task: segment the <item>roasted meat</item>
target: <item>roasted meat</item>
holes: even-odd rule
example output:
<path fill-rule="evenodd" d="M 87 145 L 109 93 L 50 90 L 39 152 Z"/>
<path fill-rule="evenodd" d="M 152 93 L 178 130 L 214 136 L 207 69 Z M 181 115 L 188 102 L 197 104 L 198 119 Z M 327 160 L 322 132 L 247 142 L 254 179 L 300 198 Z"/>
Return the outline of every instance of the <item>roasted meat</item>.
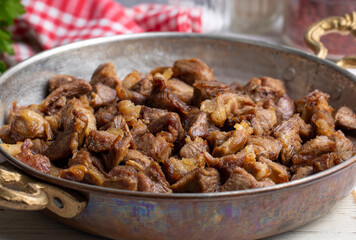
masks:
<path fill-rule="evenodd" d="M 113 102 L 115 101 L 117 93 L 116 91 L 108 86 L 101 83 L 97 83 L 93 88 L 93 90 L 95 91 L 91 92 L 91 98 L 90 105 L 95 108 L 108 105 Z"/>
<path fill-rule="evenodd" d="M 98 66 L 98 67 L 94 72 L 91 78 L 90 84 L 93 86 L 94 86 L 99 83 L 101 83 L 110 87 L 113 88 L 120 84 L 120 81 L 117 75 L 115 67 L 113 63 L 109 62 L 110 63 L 105 63 Z"/>
<path fill-rule="evenodd" d="M 175 61 L 174 66 L 173 66 L 176 77 L 190 85 L 193 85 L 196 80 L 206 81 L 215 80 L 215 78 L 212 70 L 203 62 L 198 59 L 194 58 L 190 59 L 184 59 Z"/>
<path fill-rule="evenodd" d="M 218 190 L 219 184 L 219 173 L 216 169 L 212 168 L 197 168 L 187 174 L 181 179 L 176 183 L 171 186 L 173 192 L 178 193 L 201 193 L 214 192 Z"/>
<path fill-rule="evenodd" d="M 249 96 L 245 95 L 241 95 L 233 93 L 225 93 L 223 94 L 219 94 L 216 98 L 206 100 L 201 103 L 200 110 L 209 114 L 213 123 L 217 126 L 222 127 L 227 119 L 236 120 L 241 113 L 241 109 L 249 105 L 251 109 L 253 109 L 254 103 Z"/>
<path fill-rule="evenodd" d="M 245 85 L 235 82 L 229 85 L 216 80 L 212 70 L 202 61 L 192 58 L 175 61 L 173 66 L 159 67 L 145 73 L 134 70 L 120 82 L 113 63 L 104 63 L 95 70 L 89 83 L 70 75 L 55 75 L 49 79 L 49 95 L 39 104 L 20 106 L 14 101 L 7 123 L 0 128 L 1 147 L 20 161 L 39 171 L 61 178 L 83 183 L 125 190 L 159 193 L 209 193 L 267 187 L 306 177 L 331 168 L 351 158 L 356 152 L 353 142 L 339 129 L 352 130 L 356 128 L 356 115 L 349 107 L 342 107 L 335 113 L 329 102 L 329 94 L 316 90 L 294 101 L 289 97 L 283 81 L 269 77 L 252 78 Z"/>
<path fill-rule="evenodd" d="M 80 79 L 76 79 L 66 84 L 60 86 L 53 91 L 42 101 L 41 106 L 44 112 L 50 115 L 52 115 L 61 109 L 67 104 L 67 100 L 84 95 L 92 91 L 92 88 L 90 84 L 84 80 Z"/>
<path fill-rule="evenodd" d="M 356 128 L 356 115 L 353 111 L 353 110 L 347 107 L 341 107 L 337 112 L 335 116 L 335 121 L 337 126 L 347 130 L 355 130 Z"/>
<path fill-rule="evenodd" d="M 231 92 L 231 90 L 227 84 L 217 81 L 210 81 L 198 80 L 193 84 L 194 90 L 194 92 L 192 98 L 192 105 L 198 106 L 205 100 L 214 98 L 219 94 L 230 92 Z"/>
<path fill-rule="evenodd" d="M 30 148 L 31 148 L 33 144 L 31 140 L 30 139 L 26 139 L 21 146 L 21 152 L 15 155 L 17 159 L 27 165 L 39 171 L 44 173 L 48 173 L 50 172 L 51 164 L 49 160 L 46 156 L 39 154 L 34 154 L 32 153 Z"/>
<path fill-rule="evenodd" d="M 189 85 L 184 82 L 177 79 L 169 79 L 171 80 L 167 81 L 167 88 L 171 90 L 173 94 L 174 94 L 178 97 L 184 102 L 188 104 L 190 103 L 193 97 L 193 91 L 194 93 L 193 87 Z"/>

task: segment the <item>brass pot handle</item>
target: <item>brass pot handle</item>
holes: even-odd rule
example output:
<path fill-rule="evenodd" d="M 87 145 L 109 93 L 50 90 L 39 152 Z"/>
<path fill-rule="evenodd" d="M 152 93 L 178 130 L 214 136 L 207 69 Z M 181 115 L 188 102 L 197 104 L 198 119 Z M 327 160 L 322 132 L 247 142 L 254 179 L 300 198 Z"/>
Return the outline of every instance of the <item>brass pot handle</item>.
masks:
<path fill-rule="evenodd" d="M 318 57 L 322 58 L 326 58 L 328 51 L 324 44 L 320 40 L 321 37 L 330 33 L 336 32 L 342 35 L 347 35 L 351 33 L 356 38 L 356 12 L 352 12 L 343 16 L 335 16 L 326 18 L 319 21 L 310 26 L 305 33 L 304 40 L 306 44 Z M 356 56 L 347 56 L 337 62 L 336 64 L 344 68 L 356 68 Z"/>
<path fill-rule="evenodd" d="M 83 198 L 51 185 L 39 182 L 27 176 L 22 174 L 7 162 L 5 162 L 0 164 L 0 206 L 2 207 L 19 210 L 38 210 L 47 209 L 59 216 L 66 218 L 72 218 L 76 216 L 84 210 L 86 206 L 86 202 Z"/>

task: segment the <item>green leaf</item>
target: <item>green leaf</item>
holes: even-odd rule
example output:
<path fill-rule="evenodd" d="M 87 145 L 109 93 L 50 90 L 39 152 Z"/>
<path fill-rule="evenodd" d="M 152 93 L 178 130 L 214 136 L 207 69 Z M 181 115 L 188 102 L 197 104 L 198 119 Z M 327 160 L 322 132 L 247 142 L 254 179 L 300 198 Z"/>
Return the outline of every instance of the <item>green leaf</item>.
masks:
<path fill-rule="evenodd" d="M 0 59 L 0 74 L 4 72 L 5 72 L 6 68 L 6 64 L 2 61 Z"/>
<path fill-rule="evenodd" d="M 21 15 L 21 14 L 25 13 L 25 10 L 23 6 L 21 5 L 20 0 L 0 0 L 0 26 L 4 27 L 5 26 L 9 26 L 13 24 L 14 19 Z"/>
<path fill-rule="evenodd" d="M 14 19 L 18 17 L 22 14 L 26 12 L 23 6 L 21 5 L 20 0 L 0 0 L 0 56 L 4 55 L 1 53 L 7 53 L 12 55 L 14 54 L 14 50 L 12 46 L 11 33 L 6 30 L 6 28 L 14 23 Z M 4 62 L 0 60 L 0 73 L 4 72 L 6 70 L 6 66 Z"/>
<path fill-rule="evenodd" d="M 8 32 L 4 30 L 0 29 L 0 52 L 5 52 L 12 55 L 14 54 L 14 51 L 12 45 L 11 34 Z"/>

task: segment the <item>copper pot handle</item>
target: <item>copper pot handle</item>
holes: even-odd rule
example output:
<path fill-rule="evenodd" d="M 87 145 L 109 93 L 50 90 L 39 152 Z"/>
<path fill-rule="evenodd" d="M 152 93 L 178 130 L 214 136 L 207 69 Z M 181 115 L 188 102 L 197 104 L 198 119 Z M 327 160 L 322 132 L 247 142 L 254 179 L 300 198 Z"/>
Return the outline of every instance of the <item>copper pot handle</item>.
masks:
<path fill-rule="evenodd" d="M 310 26 L 305 33 L 304 40 L 306 44 L 318 57 L 322 58 L 326 58 L 328 51 L 324 44 L 320 40 L 321 37 L 330 33 L 336 32 L 342 35 L 347 35 L 351 33 L 356 38 L 356 13 L 355 11 L 349 14 L 345 14 L 344 16 L 335 16 L 326 18 L 319 21 Z M 356 56 L 346 56 L 337 62 L 336 64 L 344 68 L 356 68 Z"/>
<path fill-rule="evenodd" d="M 40 210 L 47 209 L 59 216 L 66 218 L 72 218 L 76 216 L 84 210 L 87 203 L 82 197 L 73 195 L 73 194 L 49 184 L 39 182 L 21 173 L 10 164 L 6 162 L 0 164 L 0 205 L 1 207 L 19 210 Z"/>

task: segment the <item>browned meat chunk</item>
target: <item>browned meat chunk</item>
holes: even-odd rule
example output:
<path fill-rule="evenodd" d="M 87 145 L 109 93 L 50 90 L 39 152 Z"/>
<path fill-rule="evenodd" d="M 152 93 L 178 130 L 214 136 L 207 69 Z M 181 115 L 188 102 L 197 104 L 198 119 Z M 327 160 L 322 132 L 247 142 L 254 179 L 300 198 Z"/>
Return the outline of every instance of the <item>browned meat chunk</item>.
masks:
<path fill-rule="evenodd" d="M 244 169 L 239 167 L 235 167 L 231 174 L 231 175 L 227 181 L 223 184 L 219 190 L 220 191 L 222 192 L 229 191 L 243 190 L 252 188 L 256 188 L 260 187 L 259 182 L 250 174 L 245 170 Z"/>
<path fill-rule="evenodd" d="M 139 172 L 139 171 L 143 171 L 148 167 L 149 167 L 151 163 L 153 160 L 148 157 L 149 156 L 144 155 L 140 152 L 136 150 L 129 149 L 123 161 L 124 162 L 126 166 L 130 166 L 134 168 Z"/>
<path fill-rule="evenodd" d="M 152 162 L 151 165 L 142 172 L 139 173 L 138 178 L 139 179 L 138 186 L 138 190 L 141 191 L 146 192 L 167 193 L 171 193 L 172 191 L 169 184 L 166 180 L 164 175 L 160 167 L 156 162 Z"/>
<path fill-rule="evenodd" d="M 164 72 L 157 72 L 150 76 L 151 75 L 147 75 L 149 79 L 156 78 L 163 79 L 166 84 L 171 78 L 172 78 L 174 73 L 172 69 L 173 68 L 169 68 L 163 69 L 162 67 L 162 71 Z"/>
<path fill-rule="evenodd" d="M 140 115 L 141 110 L 141 106 L 140 105 L 136 105 L 132 102 L 128 100 L 123 100 L 118 103 L 118 109 L 121 114 L 124 118 L 126 122 L 130 125 L 138 119 Z"/>
<path fill-rule="evenodd" d="M 338 155 L 335 153 L 331 153 L 327 154 L 324 154 L 318 157 L 313 160 L 313 171 L 317 173 L 318 172 L 320 172 L 330 168 L 342 162 L 343 162 L 342 158 Z"/>
<path fill-rule="evenodd" d="M 302 145 L 301 149 L 293 156 L 292 160 L 295 165 L 299 165 L 303 164 L 307 165 L 312 166 L 313 164 L 314 159 L 324 154 L 333 152 L 335 149 L 335 142 L 329 139 L 328 137 L 324 136 L 317 136 L 317 137 L 309 141 Z"/>
<path fill-rule="evenodd" d="M 131 133 L 132 136 L 136 147 L 137 146 L 141 140 L 141 138 L 144 134 L 149 133 L 147 126 L 141 120 L 137 120 L 139 121 L 136 121 L 132 124 Z"/>
<path fill-rule="evenodd" d="M 136 142 L 136 146 L 138 150 L 142 152 L 144 154 L 152 158 L 158 162 L 163 162 L 170 157 L 172 151 L 171 146 L 166 140 L 166 139 L 161 136 L 159 136 L 155 137 L 154 135 L 150 133 L 146 133 L 141 137 L 139 141 Z"/>
<path fill-rule="evenodd" d="M 45 173 L 49 173 L 50 171 L 51 165 L 49 160 L 46 156 L 39 154 L 32 154 L 31 150 L 29 149 L 31 148 L 33 144 L 31 140 L 30 139 L 26 139 L 22 145 L 21 148 L 21 152 L 16 155 L 16 158 L 20 161 L 29 166 L 41 172 Z"/>
<path fill-rule="evenodd" d="M 11 156 L 16 157 L 17 154 L 21 152 L 21 147 L 23 144 L 23 142 L 18 142 L 15 144 L 8 144 L 4 143 L 0 144 L 0 145 L 5 151 L 11 155 Z M 33 152 L 35 154 L 39 152 Z M 32 146 L 31 148 L 31 153 L 32 151 Z"/>
<path fill-rule="evenodd" d="M 267 164 L 267 165 L 271 171 L 271 174 L 267 177 L 269 178 L 275 183 L 277 184 L 280 183 L 288 182 L 290 178 L 290 174 L 287 168 L 287 167 L 263 157 L 259 158 L 260 162 Z"/>
<path fill-rule="evenodd" d="M 331 137 L 335 142 L 335 153 L 339 155 L 342 159 L 342 160 L 346 160 L 350 158 L 356 153 L 356 149 L 352 141 L 345 137 L 345 135 L 339 130 Z"/>
<path fill-rule="evenodd" d="M 86 145 L 89 150 L 92 151 L 96 152 L 107 151 L 111 149 L 113 144 L 114 143 L 117 136 L 117 135 L 104 131 L 92 130 L 86 139 Z"/>
<path fill-rule="evenodd" d="M 138 82 L 142 79 L 142 74 L 140 73 L 136 70 L 134 70 L 134 71 L 127 75 L 122 81 L 122 86 L 127 89 L 129 89 Z"/>
<path fill-rule="evenodd" d="M 206 159 L 204 155 L 200 154 L 190 158 L 185 158 L 179 159 L 172 157 L 163 162 L 163 169 L 167 178 L 167 180 L 171 183 L 175 183 L 180 180 L 183 176 L 189 172 L 193 171 L 194 169 L 204 167 L 206 162 Z"/>
<path fill-rule="evenodd" d="M 78 96 L 84 95 L 92 91 L 92 88 L 90 84 L 84 80 L 80 79 L 76 79 L 70 83 L 63 85 L 62 85 L 49 94 L 46 98 L 42 101 L 41 106 L 43 109 L 43 111 L 50 115 L 52 115 L 62 108 L 66 103 L 66 99 L 70 99 L 76 97 L 80 97 Z"/>
<path fill-rule="evenodd" d="M 194 93 L 193 87 L 177 79 L 170 79 L 167 83 L 167 88 L 171 90 L 173 94 L 174 94 L 178 97 L 184 102 L 188 104 L 189 103 L 190 103 L 193 96 L 193 91 Z"/>
<path fill-rule="evenodd" d="M 287 120 L 293 116 L 295 112 L 295 107 L 294 103 L 286 93 L 282 95 L 277 102 L 276 105 L 277 116 L 279 117 L 281 121 Z"/>
<path fill-rule="evenodd" d="M 68 164 L 69 168 L 60 170 L 59 176 L 62 178 L 74 181 L 80 182 L 84 182 L 89 184 L 98 185 L 100 186 L 105 180 L 107 175 L 103 168 L 103 167 L 99 159 L 90 154 L 87 150 L 83 149 L 74 154 L 72 159 L 69 160 Z"/>
<path fill-rule="evenodd" d="M 119 114 L 118 108 L 117 108 L 116 104 L 114 105 L 110 105 L 102 107 L 101 107 L 95 112 L 95 116 L 98 128 L 99 128 L 110 122 L 115 116 Z"/>
<path fill-rule="evenodd" d="M 93 88 L 94 90 L 91 94 L 91 98 L 90 105 L 95 108 L 96 108 L 107 105 L 115 101 L 117 92 L 113 89 L 101 83 L 97 83 Z"/>
<path fill-rule="evenodd" d="M 264 76 L 262 77 L 261 78 L 261 84 L 262 86 L 266 86 L 279 91 L 283 94 L 286 93 L 286 89 L 283 81 L 278 79 L 273 78 L 265 76 Z"/>
<path fill-rule="evenodd" d="M 309 124 L 307 124 L 298 114 L 298 117 L 296 117 L 297 122 L 298 120 L 299 129 L 299 133 L 303 141 L 306 141 L 313 137 L 314 135 L 312 128 L 313 127 Z"/>
<path fill-rule="evenodd" d="M 140 114 L 140 117 L 145 120 L 147 120 L 147 123 L 149 123 L 154 120 L 158 119 L 162 117 L 168 113 L 168 111 L 164 109 L 155 108 L 151 108 L 144 106 L 142 106 Z"/>
<path fill-rule="evenodd" d="M 39 138 L 50 140 L 53 138 L 53 133 L 50 125 L 46 119 L 43 116 L 36 112 L 26 108 L 20 109 L 12 112 L 9 124 L 9 126 L 6 125 L 2 127 L 2 135 L 0 132 L 0 137 L 4 140 L 9 139 L 13 142 L 22 141 L 28 138 L 30 139 Z"/>
<path fill-rule="evenodd" d="M 213 168 L 197 168 L 187 174 L 175 184 L 171 186 L 173 192 L 178 193 L 195 193 L 214 192 L 218 190 L 220 179 L 219 172 Z"/>
<path fill-rule="evenodd" d="M 353 111 L 353 110 L 347 107 L 341 107 L 337 112 L 335 116 L 335 120 L 336 124 L 338 127 L 342 127 L 344 129 L 351 130 L 355 130 L 356 128 L 356 115 Z"/>
<path fill-rule="evenodd" d="M 290 161 L 295 153 L 299 151 L 302 146 L 302 141 L 300 137 L 299 132 L 300 129 L 298 120 L 299 116 L 298 115 L 294 115 L 293 117 L 286 121 L 285 121 L 274 129 L 274 135 L 282 144 L 282 149 L 280 154 L 282 163 L 288 166 L 290 163 Z"/>
<path fill-rule="evenodd" d="M 190 138 L 194 140 L 197 137 L 205 138 L 209 136 L 213 131 L 217 131 L 219 130 L 214 124 L 209 121 L 209 116 L 204 112 L 198 112 L 195 116 L 194 114 L 191 122 L 193 123 L 187 125 L 189 125 L 188 136 L 189 134 Z"/>
<path fill-rule="evenodd" d="M 153 120 L 148 126 L 149 131 L 154 134 L 160 133 L 161 131 L 165 131 L 170 133 L 172 135 L 173 141 L 170 142 L 174 143 L 177 140 L 183 140 L 184 138 L 185 133 L 181 124 L 180 118 L 178 114 L 170 112 L 160 118 Z"/>
<path fill-rule="evenodd" d="M 137 171 L 133 168 L 129 166 L 115 166 L 109 173 L 109 178 L 103 182 L 103 186 L 113 188 L 127 190 L 137 191 L 138 189 L 138 180 Z"/>
<path fill-rule="evenodd" d="M 334 124 L 334 120 L 332 116 L 333 109 L 328 103 L 329 95 L 318 90 L 316 90 L 301 98 L 296 100 L 296 104 L 297 110 L 301 115 L 301 116 L 306 122 L 310 122 L 312 124 L 313 128 L 318 135 L 323 135 L 330 136 L 335 133 Z"/>
<path fill-rule="evenodd" d="M 314 113 L 322 111 L 325 111 L 331 114 L 333 110 L 329 105 L 328 102 L 330 96 L 329 95 L 318 90 L 314 90 L 314 91 L 303 97 L 298 99 L 295 101 L 296 107 L 297 112 L 302 114 L 301 115 L 302 119 L 308 123 L 310 119 Z"/>
<path fill-rule="evenodd" d="M 61 113 L 61 120 L 59 127 L 61 131 L 57 134 L 56 140 L 51 143 L 48 148 L 45 152 L 45 154 L 51 161 L 55 161 L 63 159 L 68 159 L 84 142 L 84 137 L 89 134 L 90 131 L 96 129 L 96 123 L 94 115 L 77 99 L 74 98 L 68 102 L 68 103 Z"/>
<path fill-rule="evenodd" d="M 252 163 L 256 162 L 256 156 L 252 147 L 250 146 L 246 146 L 245 148 L 233 155 L 229 155 L 219 158 L 213 158 L 206 153 L 203 154 L 207 157 L 207 162 L 209 167 L 213 167 L 219 170 L 222 180 L 224 181 L 228 178 L 229 178 L 232 172 L 235 167 L 247 168 Z"/>
<path fill-rule="evenodd" d="M 261 181 L 266 179 L 270 176 L 272 172 L 268 165 L 266 163 L 257 161 L 258 162 L 254 162 L 248 165 L 245 170 L 246 170 L 251 174 L 253 175 L 256 180 Z"/>
<path fill-rule="evenodd" d="M 212 70 L 203 62 L 195 58 L 191 58 L 193 59 L 183 59 L 175 61 L 174 66 L 174 70 L 176 77 L 192 86 L 196 80 L 206 81 L 215 80 L 215 78 Z"/>
<path fill-rule="evenodd" d="M 247 93 L 258 105 L 262 106 L 264 102 L 271 100 L 275 103 L 279 100 L 286 91 L 284 84 L 281 80 L 279 80 L 267 77 L 262 77 L 261 79 L 255 78 L 251 79 L 244 87 L 245 93 Z"/>
<path fill-rule="evenodd" d="M 116 136 L 115 141 L 122 141 L 126 143 L 126 141 L 129 141 L 130 146 L 133 147 L 135 146 L 135 143 L 130 131 L 129 127 L 124 118 L 122 115 L 117 115 L 119 116 L 114 117 L 111 122 L 110 122 L 101 128 L 100 130 L 105 131 L 112 134 Z M 115 137 L 111 137 L 112 139 Z M 111 141 L 110 139 L 109 142 Z"/>
<path fill-rule="evenodd" d="M 194 90 L 193 98 L 192 101 L 192 105 L 198 106 L 199 107 L 201 103 L 205 100 L 214 98 L 219 94 L 230 92 L 231 92 L 231 90 L 227 84 L 217 81 L 197 81 L 193 84 Z"/>
<path fill-rule="evenodd" d="M 107 155 L 103 155 L 103 157 L 106 169 L 110 171 L 112 169 L 117 166 L 125 157 L 129 150 L 129 148 L 133 146 L 133 140 L 129 132 L 121 132 L 121 134 L 117 136 L 114 142 L 113 143 L 112 147 L 109 151 Z"/>
<path fill-rule="evenodd" d="M 247 140 L 251 134 L 252 134 L 253 130 L 247 123 L 243 121 L 241 124 L 236 124 L 235 127 L 236 130 L 232 133 L 231 137 L 226 140 L 225 142 L 220 145 L 215 147 L 212 152 L 213 157 L 219 157 L 233 154 L 240 150 L 244 147 Z"/>
<path fill-rule="evenodd" d="M 121 115 L 117 115 L 109 122 L 106 125 L 102 126 L 100 130 L 107 131 L 108 131 L 116 135 L 122 134 L 120 133 L 122 132 L 117 129 L 121 129 L 125 132 L 130 135 L 129 132 L 129 128 L 123 116 Z"/>
<path fill-rule="evenodd" d="M 203 138 L 197 137 L 194 141 L 188 140 L 188 142 L 186 138 L 187 143 L 181 148 L 179 153 L 182 158 L 192 158 L 198 155 L 199 155 L 205 151 L 205 152 L 209 152 L 209 147 L 206 140 L 201 139 Z"/>
<path fill-rule="evenodd" d="M 170 89 L 168 89 L 163 78 L 155 76 L 153 80 L 153 89 L 148 103 L 151 107 L 155 107 L 159 108 L 166 109 L 169 111 L 172 111 L 177 112 L 184 115 L 188 115 L 191 109 L 188 105 L 187 105 L 179 98 L 175 95 L 173 93 Z"/>
<path fill-rule="evenodd" d="M 78 182 L 82 182 L 85 174 L 86 172 L 87 174 L 88 170 L 85 166 L 81 165 L 75 165 L 65 169 L 61 169 L 59 173 L 59 177 L 63 179 L 66 179 L 72 181 Z"/>
<path fill-rule="evenodd" d="M 269 158 L 267 159 L 273 160 L 277 160 L 282 148 L 282 143 L 279 141 L 269 136 L 250 136 L 247 141 L 246 145 L 251 145 L 253 148 L 257 158 L 262 157 Z"/>
<path fill-rule="evenodd" d="M 116 71 L 113 63 L 109 62 L 110 63 L 105 63 L 98 66 L 98 67 L 94 72 L 91 78 L 90 84 L 93 86 L 99 83 L 101 83 L 110 87 L 113 88 L 120 84 L 120 80 L 118 79 Z"/>
<path fill-rule="evenodd" d="M 229 87 L 231 90 L 231 92 L 239 94 L 243 94 L 244 92 L 244 87 L 241 83 L 237 82 L 232 82 L 229 86 Z"/>
<path fill-rule="evenodd" d="M 49 81 L 49 91 L 51 92 L 53 91 L 59 87 L 66 84 L 70 83 L 77 79 L 73 76 L 69 75 L 56 75 L 52 77 L 51 77 Z"/>
<path fill-rule="evenodd" d="M 251 125 L 254 130 L 254 135 L 270 135 L 271 132 L 277 123 L 277 119 L 276 112 L 274 109 L 265 109 L 258 107 L 244 107 L 246 108 L 242 109 L 239 116 L 240 120 L 244 120 L 248 122 L 250 122 Z"/>
<path fill-rule="evenodd" d="M 208 135 L 206 139 L 208 142 L 210 147 L 213 149 L 216 147 L 220 146 L 230 138 L 231 138 L 232 134 L 232 131 L 228 132 L 218 131 L 214 131 L 210 133 L 209 136 Z"/>
<path fill-rule="evenodd" d="M 330 136 L 333 134 L 334 134 L 335 130 L 334 120 L 332 116 L 328 113 L 324 111 L 320 111 L 313 114 L 310 121 L 313 128 L 317 135 L 321 135 Z"/>
<path fill-rule="evenodd" d="M 33 146 L 31 148 L 31 152 L 35 154 L 40 154 L 44 155 L 44 154 L 51 142 L 50 141 L 46 141 L 42 139 L 34 139 L 32 140 Z"/>
<path fill-rule="evenodd" d="M 206 100 L 201 103 L 200 110 L 209 114 L 213 123 L 218 126 L 223 126 L 226 120 L 236 118 L 240 114 L 239 110 L 246 106 L 254 106 L 254 104 L 250 97 L 243 95 L 236 94 L 232 93 L 223 93 L 225 94 L 220 94 L 215 98 L 210 100 Z"/>
<path fill-rule="evenodd" d="M 147 102 L 148 98 L 145 96 L 139 93 L 125 88 L 119 85 L 117 85 L 116 88 L 117 94 L 121 101 L 122 100 L 129 100 L 138 105 L 143 105 Z"/>
<path fill-rule="evenodd" d="M 158 67 L 151 70 L 150 74 L 153 76 L 157 74 L 157 73 L 162 74 L 163 74 L 168 71 L 169 71 L 169 68 L 172 73 L 173 75 L 173 72 L 171 71 L 173 71 L 171 67 L 165 66 L 161 66 L 163 67 Z"/>
<path fill-rule="evenodd" d="M 97 168 L 93 167 L 91 168 L 89 168 L 87 172 L 84 174 L 83 181 L 85 183 L 93 185 L 102 186 L 103 184 L 106 180 L 107 179 L 105 175 L 100 171 Z"/>
<path fill-rule="evenodd" d="M 14 143 L 16 142 L 12 139 L 11 134 L 11 129 L 10 125 L 3 125 L 2 127 L 1 125 L 0 132 L 0 139 L 5 143 Z"/>
<path fill-rule="evenodd" d="M 312 175 L 314 173 L 313 168 L 313 166 L 300 166 L 302 167 L 297 167 L 295 171 L 295 174 L 291 177 L 291 181 L 304 178 L 305 177 Z"/>
<path fill-rule="evenodd" d="M 151 80 L 147 78 L 145 78 L 134 84 L 130 89 L 130 90 L 138 93 L 146 97 L 149 97 L 152 91 L 153 85 Z"/>

